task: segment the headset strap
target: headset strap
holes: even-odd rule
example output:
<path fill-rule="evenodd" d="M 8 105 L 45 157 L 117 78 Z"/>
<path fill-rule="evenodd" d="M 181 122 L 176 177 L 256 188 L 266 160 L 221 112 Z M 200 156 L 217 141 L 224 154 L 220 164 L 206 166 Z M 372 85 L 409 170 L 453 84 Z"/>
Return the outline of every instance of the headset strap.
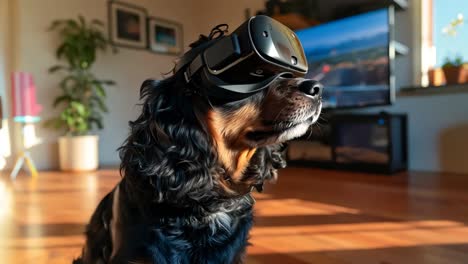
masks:
<path fill-rule="evenodd" d="M 191 44 L 192 49 L 187 52 L 180 58 L 175 67 L 174 72 L 177 72 L 182 69 L 189 65 L 186 72 L 184 74 L 186 81 L 189 82 L 191 78 L 204 64 L 203 55 L 203 51 L 205 50 L 219 40 L 223 38 L 228 31 L 229 26 L 226 24 L 219 24 L 211 30 L 209 36 L 200 35 L 199 40 Z"/>
<path fill-rule="evenodd" d="M 202 58 L 203 54 L 202 52 L 195 57 L 185 70 L 184 75 L 186 81 L 188 84 L 191 80 L 193 75 L 201 69 L 204 65 L 203 56 Z"/>

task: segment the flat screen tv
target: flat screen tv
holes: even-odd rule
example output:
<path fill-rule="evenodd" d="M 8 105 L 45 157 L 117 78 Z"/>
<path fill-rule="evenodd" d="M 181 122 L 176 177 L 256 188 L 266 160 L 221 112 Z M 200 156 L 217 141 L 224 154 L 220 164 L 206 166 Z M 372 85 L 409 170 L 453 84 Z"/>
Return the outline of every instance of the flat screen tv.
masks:
<path fill-rule="evenodd" d="M 323 96 L 325 108 L 344 108 L 391 104 L 394 97 L 394 89 L 393 64 L 392 59 L 394 55 L 392 44 L 393 14 L 393 8 L 386 8 L 342 19 L 301 30 L 295 31 L 302 43 L 309 65 L 309 70 L 307 77 L 321 82 L 325 87 Z"/>

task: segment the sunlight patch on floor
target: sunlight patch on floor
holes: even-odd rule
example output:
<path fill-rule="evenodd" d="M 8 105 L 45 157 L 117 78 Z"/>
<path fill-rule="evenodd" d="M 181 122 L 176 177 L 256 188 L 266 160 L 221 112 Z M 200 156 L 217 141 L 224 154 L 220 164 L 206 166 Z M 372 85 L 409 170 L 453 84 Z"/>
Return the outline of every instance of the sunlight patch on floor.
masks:
<path fill-rule="evenodd" d="M 257 201 L 255 209 L 255 216 L 289 216 L 312 215 L 328 215 L 342 213 L 353 214 L 357 214 L 361 211 L 355 209 L 339 206 L 334 205 L 315 202 L 298 199 L 276 199 L 272 200 L 263 200 Z M 278 207 L 281 207 L 281 210 L 277 210 Z"/>
<path fill-rule="evenodd" d="M 257 236 L 303 235 L 324 234 L 359 232 L 359 233 L 368 232 L 373 232 L 377 231 L 382 232 L 388 232 L 405 230 L 430 229 L 437 231 L 440 229 L 449 228 L 455 228 L 464 227 L 463 223 L 443 220 L 431 220 L 427 221 L 416 221 L 394 222 L 370 222 L 362 223 L 340 224 L 297 225 L 283 226 L 274 226 L 264 227 L 258 224 L 250 233 Z"/>
<path fill-rule="evenodd" d="M 462 244 L 468 243 L 468 227 L 461 223 L 443 220 L 439 221 L 434 220 L 432 221 L 417 221 L 393 223 L 355 224 L 339 225 L 336 228 L 331 225 L 321 225 L 305 227 L 304 234 L 299 226 L 294 227 L 301 232 L 293 231 L 288 234 L 286 231 L 288 227 L 272 227 L 268 229 L 260 227 L 256 227 L 252 232 L 252 237 L 251 242 L 254 246 L 249 250 L 249 254 L 283 253 L 288 254 L 292 253 L 347 250 L 359 250 L 378 249 L 392 247 L 405 247 L 439 245 Z M 334 228 L 337 232 L 335 233 L 331 232 Z"/>
<path fill-rule="evenodd" d="M 11 193 L 7 188 L 5 182 L 1 181 L 0 182 L 0 220 L 4 219 L 5 218 L 11 214 L 12 208 L 11 197 Z"/>
<path fill-rule="evenodd" d="M 4 241 L 0 240 L 0 248 L 5 248 L 26 247 L 36 248 L 45 247 L 43 248 L 52 247 L 70 247 L 72 246 L 81 247 L 84 242 L 84 235 L 79 234 L 81 235 L 67 236 L 67 239 L 63 239 L 63 236 L 33 237 L 8 239 Z"/>

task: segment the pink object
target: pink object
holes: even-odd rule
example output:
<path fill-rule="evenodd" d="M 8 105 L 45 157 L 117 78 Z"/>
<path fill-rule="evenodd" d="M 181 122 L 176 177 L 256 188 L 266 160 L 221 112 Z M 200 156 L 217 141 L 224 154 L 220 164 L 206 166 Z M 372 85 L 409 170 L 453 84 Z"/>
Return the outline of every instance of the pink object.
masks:
<path fill-rule="evenodd" d="M 13 112 L 13 118 L 22 117 L 37 117 L 42 109 L 41 105 L 37 104 L 36 97 L 36 87 L 34 83 L 33 77 L 30 73 L 24 72 L 13 72 L 11 76 L 12 82 Z"/>

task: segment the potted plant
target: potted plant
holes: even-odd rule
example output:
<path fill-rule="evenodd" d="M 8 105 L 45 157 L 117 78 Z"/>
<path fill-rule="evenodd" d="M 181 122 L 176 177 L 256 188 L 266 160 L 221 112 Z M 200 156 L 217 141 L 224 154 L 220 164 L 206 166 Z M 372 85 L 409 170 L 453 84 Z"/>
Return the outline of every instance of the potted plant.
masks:
<path fill-rule="evenodd" d="M 445 76 L 446 84 L 456 84 L 465 83 L 466 81 L 466 72 L 464 67 L 463 58 L 460 56 L 456 56 L 454 59 L 446 58 L 442 68 Z"/>
<path fill-rule="evenodd" d="M 432 86 L 440 86 L 445 84 L 446 83 L 444 73 L 441 67 L 437 68 L 429 69 L 428 74 L 429 80 L 429 84 Z"/>
<path fill-rule="evenodd" d="M 73 171 L 94 170 L 98 168 L 98 136 L 89 134 L 93 128 L 103 129 L 102 114 L 108 111 L 105 102 L 106 92 L 104 86 L 109 85 L 114 85 L 114 81 L 98 79 L 92 72 L 92 67 L 96 60 L 97 52 L 106 50 L 110 45 L 116 51 L 102 31 L 103 23 L 98 20 L 93 20 L 89 23 L 80 15 L 77 20 L 71 19 L 53 21 L 48 31 L 57 32 L 61 40 L 56 51 L 57 60 L 61 60 L 63 64 L 53 66 L 48 70 L 52 74 L 59 74 L 62 78 L 59 84 L 61 94 L 54 99 L 53 107 L 61 109 L 60 115 L 46 121 L 46 126 L 65 132 L 64 136 L 59 138 L 60 169 Z"/>
<path fill-rule="evenodd" d="M 441 66 L 445 76 L 446 84 L 456 84 L 465 83 L 467 79 L 466 72 L 463 61 L 463 58 L 460 56 L 456 56 L 451 60 L 450 57 L 446 57 L 443 65 Z M 449 24 L 442 29 L 443 34 L 447 36 L 452 38 L 456 38 L 458 34 L 458 30 L 460 26 L 462 26 L 465 22 L 463 14 L 459 13 L 456 18 L 452 20 Z"/>

